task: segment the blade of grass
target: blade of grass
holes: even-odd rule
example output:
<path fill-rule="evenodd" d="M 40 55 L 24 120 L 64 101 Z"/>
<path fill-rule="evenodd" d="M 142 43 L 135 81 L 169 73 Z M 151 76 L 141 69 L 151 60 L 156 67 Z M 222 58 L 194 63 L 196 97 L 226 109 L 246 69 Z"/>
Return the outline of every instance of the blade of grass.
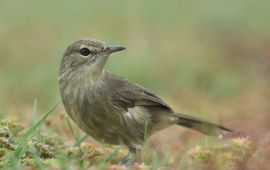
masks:
<path fill-rule="evenodd" d="M 72 134 L 76 141 L 77 144 L 78 142 L 79 145 L 78 145 L 80 153 L 79 158 L 79 163 L 80 169 L 84 169 L 83 162 L 83 160 L 81 159 L 83 152 L 82 153 L 82 149 L 80 145 L 80 144 L 79 139 L 80 141 L 79 137 L 77 137 L 75 133 L 71 123 L 69 117 L 66 117 L 67 123 L 70 130 Z"/>
<path fill-rule="evenodd" d="M 62 153 L 58 156 L 57 161 L 59 162 L 60 168 L 62 170 L 69 170 L 72 168 L 69 168 L 69 167 L 71 163 L 69 159 L 67 157 L 65 153 Z"/>
<path fill-rule="evenodd" d="M 69 125 L 68 123 L 70 129 L 72 130 L 73 136 L 76 140 L 76 141 L 73 145 L 73 147 L 77 147 L 80 146 L 81 143 L 87 138 L 88 134 L 85 134 L 85 135 L 81 137 L 80 132 L 80 128 L 73 129 L 71 122 L 71 119 L 68 117 L 67 116 L 69 123 L 68 121 Z"/>
<path fill-rule="evenodd" d="M 68 127 L 70 130 L 72 134 L 72 135 L 76 141 L 77 142 L 75 143 L 80 145 L 78 146 L 81 152 L 80 141 L 79 137 L 77 137 L 75 133 L 70 120 L 69 117 L 66 117 L 66 122 L 67 120 Z"/>
<path fill-rule="evenodd" d="M 150 166 L 149 170 L 153 170 L 158 169 L 158 168 L 160 164 L 160 159 L 157 152 L 156 151 L 152 151 L 152 159 L 151 168 Z"/>
<path fill-rule="evenodd" d="M 112 153 L 107 156 L 103 159 L 101 160 L 98 166 L 99 168 L 97 169 L 103 169 L 101 170 L 105 169 L 105 167 L 106 163 L 112 160 L 117 154 L 120 149 L 120 147 L 116 148 L 115 148 Z"/>
<path fill-rule="evenodd" d="M 31 128 L 26 131 L 28 132 L 26 132 L 20 136 L 19 135 L 19 139 L 24 140 L 33 134 L 38 130 L 38 128 L 42 123 L 43 122 L 44 122 L 49 115 L 57 108 L 61 101 L 60 100 L 48 110 L 37 122 L 33 124 Z"/>
<path fill-rule="evenodd" d="M 76 143 L 74 143 L 73 147 L 77 147 L 81 145 L 81 143 L 89 137 L 87 134 L 85 135 L 78 140 L 76 140 Z"/>
<path fill-rule="evenodd" d="M 37 100 L 35 99 L 33 104 L 32 113 L 32 118 L 31 125 L 35 122 L 32 120 L 35 120 L 37 115 L 36 112 L 37 114 Z M 40 136 L 40 127 L 38 127 L 37 132 L 38 132 L 38 136 Z"/>
<path fill-rule="evenodd" d="M 34 159 L 36 166 L 37 164 L 38 169 L 43 170 L 47 169 L 46 168 L 46 167 L 42 161 L 42 159 L 41 159 L 39 154 L 40 154 L 38 150 L 36 149 L 38 148 L 33 147 L 31 151 L 32 155 L 33 155 L 33 159 Z"/>
<path fill-rule="evenodd" d="M 37 117 L 36 116 L 37 106 L 37 100 L 35 99 L 33 104 L 32 113 L 33 118 Z"/>
<path fill-rule="evenodd" d="M 24 144 L 20 144 L 14 151 L 13 153 L 6 155 L 2 158 L 2 160 L 6 160 L 8 162 L 4 167 L 3 169 L 17 169 L 19 168 L 21 163 L 21 159 L 23 155 L 25 152 L 26 145 Z"/>
<path fill-rule="evenodd" d="M 144 145 L 143 156 L 143 160 L 144 164 L 147 164 L 147 161 L 145 157 L 146 157 L 145 152 L 145 150 L 148 150 L 147 140 L 148 136 L 147 131 L 148 125 L 148 121 L 145 122 L 144 135 Z"/>

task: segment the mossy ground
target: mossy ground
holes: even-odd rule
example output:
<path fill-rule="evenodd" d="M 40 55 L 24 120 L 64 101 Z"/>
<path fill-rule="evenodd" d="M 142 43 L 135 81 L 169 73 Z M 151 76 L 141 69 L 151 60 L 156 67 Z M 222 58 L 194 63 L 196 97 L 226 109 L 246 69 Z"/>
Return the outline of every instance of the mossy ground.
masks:
<path fill-rule="evenodd" d="M 177 169 L 180 167 L 189 170 L 204 169 L 233 170 L 242 168 L 253 153 L 254 149 L 251 140 L 247 137 L 231 137 L 222 139 L 208 138 L 200 140 L 186 148 L 186 150 L 181 157 L 179 166 L 179 155 L 172 154 L 169 159 L 160 158 L 154 150 L 147 145 L 145 149 L 144 156 L 145 160 L 141 163 L 137 162 L 129 168 L 118 165 L 120 161 L 127 153 L 127 149 L 117 146 L 99 145 L 86 140 L 87 136 L 80 138 L 76 138 L 75 143 L 71 144 L 58 135 L 51 135 L 41 132 L 41 126 L 45 126 L 43 123 L 53 110 L 45 114 L 42 118 L 30 127 L 28 127 L 14 118 L 7 117 L 0 120 L 0 165 L 1 169 L 11 169 L 15 168 L 32 169 L 70 169 L 74 168 L 83 169 L 109 169 L 113 170 L 132 169 L 172 169 Z M 71 131 L 74 131 L 70 123 Z"/>

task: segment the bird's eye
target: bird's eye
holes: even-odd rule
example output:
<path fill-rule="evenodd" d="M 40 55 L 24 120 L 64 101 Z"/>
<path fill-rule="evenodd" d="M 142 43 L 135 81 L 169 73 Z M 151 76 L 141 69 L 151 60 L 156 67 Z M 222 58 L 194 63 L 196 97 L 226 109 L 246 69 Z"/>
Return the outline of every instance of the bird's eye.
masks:
<path fill-rule="evenodd" d="M 89 49 L 84 47 L 85 48 L 81 48 L 80 50 L 80 54 L 84 56 L 88 56 L 91 52 Z"/>

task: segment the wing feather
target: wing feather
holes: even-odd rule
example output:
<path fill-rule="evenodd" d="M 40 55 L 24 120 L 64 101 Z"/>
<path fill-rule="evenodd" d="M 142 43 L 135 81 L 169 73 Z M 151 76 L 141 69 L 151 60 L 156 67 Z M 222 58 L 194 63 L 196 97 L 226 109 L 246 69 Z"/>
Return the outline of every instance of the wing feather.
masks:
<path fill-rule="evenodd" d="M 106 83 L 109 87 L 111 90 L 110 94 L 112 95 L 112 99 L 119 105 L 120 105 L 126 109 L 131 108 L 137 106 L 150 106 L 159 107 L 170 110 L 172 109 L 161 99 L 150 91 L 143 87 L 135 83 L 129 81 L 119 76 L 113 74 L 107 71 L 106 71 L 104 76 Z"/>

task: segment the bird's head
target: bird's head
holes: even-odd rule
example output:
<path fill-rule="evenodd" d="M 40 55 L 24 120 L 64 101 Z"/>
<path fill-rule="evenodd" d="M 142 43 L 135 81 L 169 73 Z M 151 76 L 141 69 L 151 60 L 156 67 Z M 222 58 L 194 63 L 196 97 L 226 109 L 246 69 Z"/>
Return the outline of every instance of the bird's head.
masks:
<path fill-rule="evenodd" d="M 69 46 L 68 47 L 65 52 L 62 59 L 60 69 L 59 76 L 60 80 L 62 76 L 73 76 L 87 72 L 94 75 L 99 75 L 102 71 L 105 65 L 108 58 L 111 54 L 115 52 L 124 50 L 126 48 L 122 46 L 110 46 L 98 40 L 92 39 L 86 39 L 84 40 L 79 40 L 75 42 Z"/>

